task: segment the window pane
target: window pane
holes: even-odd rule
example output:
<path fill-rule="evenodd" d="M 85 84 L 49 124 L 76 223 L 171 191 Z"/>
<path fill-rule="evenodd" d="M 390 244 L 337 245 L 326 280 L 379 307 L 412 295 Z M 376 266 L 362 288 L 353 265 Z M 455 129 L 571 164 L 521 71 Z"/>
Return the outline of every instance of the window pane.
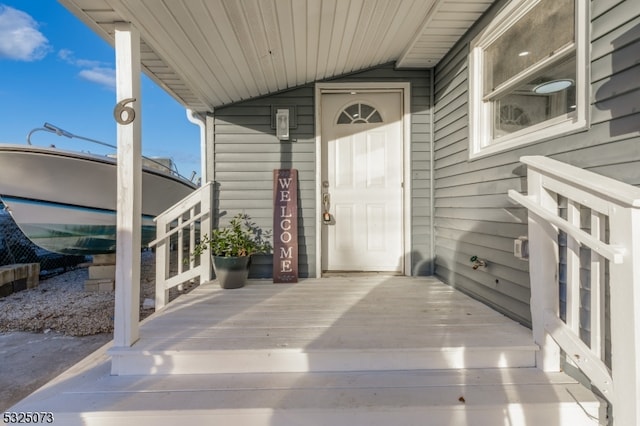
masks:
<path fill-rule="evenodd" d="M 359 104 L 353 104 L 345 109 L 345 111 L 352 119 L 356 119 L 360 117 L 360 111 Z"/>
<path fill-rule="evenodd" d="M 539 75 L 493 102 L 493 114 L 494 118 L 493 133 L 494 140 L 550 119 L 575 112 L 576 106 L 575 88 L 576 68 L 575 56 L 568 60 L 549 68 Z"/>
<path fill-rule="evenodd" d="M 337 124 L 347 124 L 382 123 L 383 121 L 379 112 L 373 107 L 366 104 L 356 103 L 347 107 L 338 117 Z"/>
<path fill-rule="evenodd" d="M 361 111 L 362 117 L 360 118 L 367 119 L 375 110 L 372 106 L 365 104 L 361 104 Z"/>
<path fill-rule="evenodd" d="M 343 111 L 340 115 L 338 119 L 337 124 L 350 124 L 352 120 L 351 121 L 351 117 L 350 117 Z"/>
<path fill-rule="evenodd" d="M 575 13 L 574 0 L 542 0 L 537 5 L 489 46 L 485 49 L 485 72 L 484 95 L 488 94 L 498 86 L 541 60 L 550 56 L 561 48 L 574 42 L 575 34 Z"/>
<path fill-rule="evenodd" d="M 383 121 L 381 116 L 378 111 L 374 111 L 369 117 L 368 119 L 368 123 L 382 123 Z"/>

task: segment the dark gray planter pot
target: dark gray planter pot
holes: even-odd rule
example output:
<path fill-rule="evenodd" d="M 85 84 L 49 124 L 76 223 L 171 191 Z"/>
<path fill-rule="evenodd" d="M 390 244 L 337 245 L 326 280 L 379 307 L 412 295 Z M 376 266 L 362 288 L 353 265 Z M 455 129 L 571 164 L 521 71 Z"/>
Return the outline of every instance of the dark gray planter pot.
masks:
<path fill-rule="evenodd" d="M 257 253 L 252 255 L 249 264 L 249 278 L 263 279 L 268 278 L 272 278 L 273 266 L 273 254 L 268 254 Z"/>
<path fill-rule="evenodd" d="M 225 257 L 213 256 L 213 264 L 215 273 L 221 287 L 225 289 L 233 289 L 243 287 L 247 281 L 249 270 L 249 256 L 239 257 Z"/>

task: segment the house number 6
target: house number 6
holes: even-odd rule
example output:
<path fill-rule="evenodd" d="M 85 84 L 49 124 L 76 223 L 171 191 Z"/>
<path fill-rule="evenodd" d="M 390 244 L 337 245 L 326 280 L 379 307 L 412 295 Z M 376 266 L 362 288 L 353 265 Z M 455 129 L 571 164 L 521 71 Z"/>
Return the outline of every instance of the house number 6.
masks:
<path fill-rule="evenodd" d="M 136 98 L 127 98 L 117 103 L 114 109 L 114 117 L 117 122 L 124 125 L 128 124 L 134 121 L 135 117 L 135 110 L 130 106 L 125 106 L 128 104 L 136 101 Z"/>

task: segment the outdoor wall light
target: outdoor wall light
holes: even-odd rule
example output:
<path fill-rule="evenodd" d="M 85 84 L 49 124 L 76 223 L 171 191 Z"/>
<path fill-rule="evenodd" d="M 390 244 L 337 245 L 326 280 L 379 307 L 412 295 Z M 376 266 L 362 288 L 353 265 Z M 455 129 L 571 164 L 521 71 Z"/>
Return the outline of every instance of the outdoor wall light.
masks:
<path fill-rule="evenodd" d="M 566 89 L 574 85 L 574 81 L 571 79 L 558 79 L 543 83 L 538 85 L 533 88 L 533 92 L 537 94 L 549 94 L 558 92 Z"/>
<path fill-rule="evenodd" d="M 297 129 L 297 105 L 271 104 L 271 129 L 273 129 L 278 140 L 283 141 L 296 142 L 296 140 L 291 133 L 291 129 Z"/>
<path fill-rule="evenodd" d="M 279 140 L 289 140 L 289 108 L 285 109 L 277 109 L 276 114 L 276 135 Z"/>

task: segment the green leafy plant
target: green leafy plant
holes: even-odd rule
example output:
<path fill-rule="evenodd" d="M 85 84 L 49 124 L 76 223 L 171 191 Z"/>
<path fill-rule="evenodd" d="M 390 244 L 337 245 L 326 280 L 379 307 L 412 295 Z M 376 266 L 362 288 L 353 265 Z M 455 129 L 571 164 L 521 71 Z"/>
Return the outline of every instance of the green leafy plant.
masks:
<path fill-rule="evenodd" d="M 270 253 L 272 249 L 271 240 L 271 231 L 263 231 L 256 223 L 252 221 L 249 215 L 240 213 L 231 219 L 229 226 L 213 230 L 210 235 L 203 235 L 191 254 L 192 258 L 200 256 L 207 250 L 211 250 L 211 255 L 223 257 L 236 257 L 249 256 L 253 254 L 264 253 Z"/>

